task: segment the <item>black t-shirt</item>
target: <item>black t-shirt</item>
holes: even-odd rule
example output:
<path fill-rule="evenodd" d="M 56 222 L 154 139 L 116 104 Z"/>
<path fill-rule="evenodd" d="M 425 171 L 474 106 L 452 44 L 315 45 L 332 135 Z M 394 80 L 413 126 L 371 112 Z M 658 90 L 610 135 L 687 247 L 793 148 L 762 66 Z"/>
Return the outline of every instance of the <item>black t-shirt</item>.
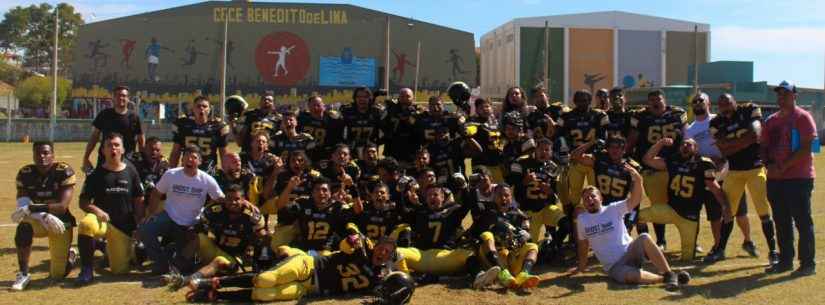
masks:
<path fill-rule="evenodd" d="M 87 178 L 80 196 L 80 200 L 91 200 L 92 203 L 109 215 L 110 219 L 110 223 L 127 235 L 130 235 L 136 229 L 136 223 L 134 217 L 134 212 L 133 199 L 144 196 L 144 190 L 139 176 L 134 167 L 126 166 L 123 170 L 116 172 L 111 171 L 99 165 Z"/>
<path fill-rule="evenodd" d="M 130 155 L 130 153 L 136 151 L 136 136 L 143 133 L 139 117 L 131 111 L 124 114 L 119 114 L 112 108 L 107 108 L 99 113 L 93 121 L 93 126 L 101 131 L 102 139 L 104 139 L 108 134 L 116 132 L 124 136 L 123 141 L 125 151 L 124 155 Z M 102 149 L 103 145 L 101 145 L 100 153 L 98 157 L 98 164 L 102 164 L 103 160 Z"/>

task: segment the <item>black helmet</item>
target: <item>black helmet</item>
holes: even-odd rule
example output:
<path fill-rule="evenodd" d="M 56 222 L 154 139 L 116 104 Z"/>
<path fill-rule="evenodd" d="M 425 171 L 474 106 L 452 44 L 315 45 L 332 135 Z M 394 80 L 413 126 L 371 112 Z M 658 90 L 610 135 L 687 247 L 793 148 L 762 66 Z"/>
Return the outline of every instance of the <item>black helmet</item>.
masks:
<path fill-rule="evenodd" d="M 492 230 L 496 244 L 504 248 L 512 249 L 516 248 L 518 242 L 516 234 L 517 229 L 509 223 L 500 221 L 493 226 Z"/>
<path fill-rule="evenodd" d="M 461 104 L 465 103 L 470 100 L 471 94 L 470 87 L 466 83 L 459 81 L 451 83 L 447 90 L 449 98 L 456 104 Z"/>
<path fill-rule="evenodd" d="M 395 271 L 390 273 L 384 277 L 382 281 L 376 289 L 377 304 L 394 305 L 403 305 L 409 303 L 415 290 L 415 281 L 407 273 Z"/>
<path fill-rule="evenodd" d="M 241 116 L 248 106 L 248 104 L 242 96 L 238 95 L 232 95 L 226 99 L 225 103 L 225 107 L 227 112 L 227 117 L 230 121 L 238 118 Z"/>

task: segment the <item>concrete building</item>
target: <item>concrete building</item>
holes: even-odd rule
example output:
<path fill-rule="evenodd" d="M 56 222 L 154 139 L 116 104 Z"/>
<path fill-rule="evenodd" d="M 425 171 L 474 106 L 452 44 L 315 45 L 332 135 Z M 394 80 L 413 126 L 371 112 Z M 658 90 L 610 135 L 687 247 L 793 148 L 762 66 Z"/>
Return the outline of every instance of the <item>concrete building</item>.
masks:
<path fill-rule="evenodd" d="M 688 84 L 688 66 L 695 63 L 707 63 L 710 57 L 710 26 L 707 24 L 615 11 L 513 19 L 483 35 L 480 40 L 481 54 L 481 84 L 483 97 L 502 98 L 508 87 L 516 85 L 526 89 L 544 83 L 544 65 L 548 69 L 551 99 L 569 101 L 574 91 L 581 89 L 594 90 L 619 86 L 627 88 L 654 87 Z M 549 56 L 545 55 L 545 49 L 549 49 Z"/>

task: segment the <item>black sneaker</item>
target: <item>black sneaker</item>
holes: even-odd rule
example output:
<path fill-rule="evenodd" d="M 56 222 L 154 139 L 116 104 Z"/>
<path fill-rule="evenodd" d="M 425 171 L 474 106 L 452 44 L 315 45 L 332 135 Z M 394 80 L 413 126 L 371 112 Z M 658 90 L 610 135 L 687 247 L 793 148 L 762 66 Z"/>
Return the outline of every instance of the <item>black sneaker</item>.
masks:
<path fill-rule="evenodd" d="M 74 283 L 78 286 L 85 286 L 91 284 L 94 280 L 94 269 L 90 267 L 82 267 L 80 273 L 76 279 Z"/>
<path fill-rule="evenodd" d="M 758 253 L 754 243 L 751 241 L 745 241 L 742 245 L 742 250 L 743 250 L 748 253 L 751 257 L 755 258 L 758 257 Z"/>
<path fill-rule="evenodd" d="M 811 276 L 816 274 L 815 266 L 801 266 L 790 274 L 793 276 L 800 277 L 807 276 Z"/>
<path fill-rule="evenodd" d="M 679 271 L 675 274 L 677 275 L 678 283 L 681 286 L 686 285 L 690 282 L 691 278 L 690 274 L 687 272 L 683 270 L 681 271 Z"/>
<path fill-rule="evenodd" d="M 774 266 L 772 265 L 776 265 L 780 263 L 780 259 L 779 254 L 777 251 L 770 251 L 769 256 L 768 254 L 769 260 L 769 265 Z"/>
<path fill-rule="evenodd" d="M 713 248 L 708 255 L 704 257 L 703 262 L 707 264 L 712 264 L 726 259 L 724 252 L 725 251 L 718 248 Z"/>
<path fill-rule="evenodd" d="M 675 291 L 679 289 L 679 285 L 677 275 L 673 272 L 668 272 L 664 274 L 664 288 L 668 291 Z"/>
<path fill-rule="evenodd" d="M 769 274 L 777 274 L 786 272 L 791 271 L 793 267 L 792 264 L 784 263 L 779 262 L 781 263 L 774 264 L 767 268 L 766 268 L 765 272 Z"/>
<path fill-rule="evenodd" d="M 213 302 L 217 300 L 217 292 L 212 289 L 207 289 L 203 290 L 194 290 L 187 292 L 186 297 L 187 301 L 194 303 Z"/>

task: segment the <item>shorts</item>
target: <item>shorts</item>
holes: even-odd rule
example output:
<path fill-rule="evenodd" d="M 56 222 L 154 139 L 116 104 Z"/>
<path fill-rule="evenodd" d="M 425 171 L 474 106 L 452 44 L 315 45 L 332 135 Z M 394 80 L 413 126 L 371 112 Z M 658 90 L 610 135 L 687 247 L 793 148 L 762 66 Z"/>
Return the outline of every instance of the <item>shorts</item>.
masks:
<path fill-rule="evenodd" d="M 147 62 L 150 64 L 159 64 L 159 57 L 153 55 L 149 55 L 147 59 Z"/>
<path fill-rule="evenodd" d="M 626 279 L 628 275 L 641 273 L 641 269 L 646 257 L 644 251 L 643 239 L 650 239 L 650 236 L 646 233 L 642 233 L 628 245 L 627 252 L 617 261 L 611 267 L 608 272 L 608 276 L 619 283 L 626 283 Z"/>

